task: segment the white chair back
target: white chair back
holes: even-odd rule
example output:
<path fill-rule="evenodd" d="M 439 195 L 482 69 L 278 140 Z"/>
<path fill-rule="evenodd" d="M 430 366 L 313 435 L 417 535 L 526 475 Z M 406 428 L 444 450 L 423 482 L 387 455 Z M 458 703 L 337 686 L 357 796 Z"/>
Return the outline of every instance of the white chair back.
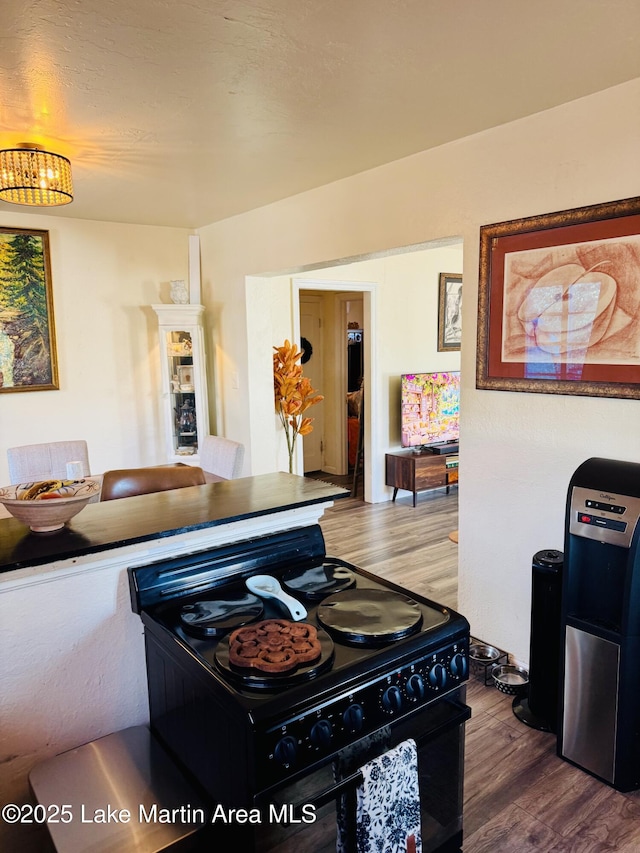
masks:
<path fill-rule="evenodd" d="M 8 448 L 7 453 L 10 482 L 14 484 L 45 479 L 67 479 L 67 462 L 82 462 L 82 476 L 89 476 L 90 472 L 87 443 L 83 440 L 72 440 L 28 445 Z"/>
<path fill-rule="evenodd" d="M 200 464 L 208 481 L 227 479 L 235 479 L 241 477 L 245 449 L 243 444 L 218 436 L 209 435 L 204 437 L 199 446 Z"/>

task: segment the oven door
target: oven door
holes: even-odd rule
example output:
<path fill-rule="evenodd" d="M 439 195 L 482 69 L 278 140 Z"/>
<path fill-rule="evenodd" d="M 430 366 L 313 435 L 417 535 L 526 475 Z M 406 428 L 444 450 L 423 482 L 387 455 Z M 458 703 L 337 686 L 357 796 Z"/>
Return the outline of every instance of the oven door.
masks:
<path fill-rule="evenodd" d="M 293 783 L 255 798 L 255 805 L 265 818 L 255 839 L 255 850 L 261 853 L 335 853 L 336 849 L 346 853 L 355 853 L 356 815 L 356 789 L 362 778 L 358 768 L 410 737 L 417 745 L 423 853 L 452 853 L 460 850 L 462 842 L 463 768 L 464 756 L 464 724 L 472 712 L 464 703 L 465 692 L 463 688 L 366 737 L 342 750 L 334 761 L 298 779 Z"/>

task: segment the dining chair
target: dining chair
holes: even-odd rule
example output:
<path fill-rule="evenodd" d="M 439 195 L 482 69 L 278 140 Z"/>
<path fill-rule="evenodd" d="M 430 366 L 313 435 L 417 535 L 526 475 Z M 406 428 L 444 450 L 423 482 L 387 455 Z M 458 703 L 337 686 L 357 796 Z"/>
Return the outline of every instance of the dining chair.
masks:
<path fill-rule="evenodd" d="M 82 476 L 90 476 L 90 471 L 87 442 L 83 440 L 63 441 L 33 444 L 8 448 L 7 453 L 10 483 L 14 484 L 46 479 L 64 479 L 68 477 L 67 464 L 71 462 L 82 462 Z"/>
<path fill-rule="evenodd" d="M 104 473 L 100 500 L 105 501 L 205 484 L 205 476 L 201 467 L 179 464 L 125 469 L 114 469 Z"/>
<path fill-rule="evenodd" d="M 245 449 L 243 444 L 220 436 L 208 435 L 203 438 L 199 446 L 200 464 L 205 474 L 206 482 L 212 482 L 240 478 L 242 471 Z"/>

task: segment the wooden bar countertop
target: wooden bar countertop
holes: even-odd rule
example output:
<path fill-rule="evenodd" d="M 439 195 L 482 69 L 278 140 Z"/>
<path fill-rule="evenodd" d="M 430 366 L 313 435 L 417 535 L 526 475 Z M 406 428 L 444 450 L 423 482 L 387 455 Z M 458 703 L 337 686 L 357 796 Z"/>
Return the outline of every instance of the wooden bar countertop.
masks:
<path fill-rule="evenodd" d="M 61 530 L 49 533 L 36 533 L 14 518 L 0 518 L 0 573 L 100 552 L 128 545 L 218 526 L 232 522 L 331 501 L 348 496 L 349 491 L 324 482 L 286 473 L 272 473 L 103 502 L 89 504 Z"/>

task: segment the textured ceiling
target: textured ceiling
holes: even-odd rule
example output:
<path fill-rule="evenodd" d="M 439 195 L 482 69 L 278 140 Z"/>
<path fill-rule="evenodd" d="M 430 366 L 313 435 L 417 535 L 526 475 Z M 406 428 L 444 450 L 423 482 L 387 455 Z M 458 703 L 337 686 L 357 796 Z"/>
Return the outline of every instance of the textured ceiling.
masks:
<path fill-rule="evenodd" d="M 609 87 L 640 76 L 640 2 L 636 0 L 394 0 L 62 0 L 3 0 L 0 36 L 0 147 L 36 140 L 72 158 L 76 200 L 65 208 L 51 208 L 56 215 L 102 220 L 197 227 Z M 34 210 L 0 202 L 0 211 Z"/>

